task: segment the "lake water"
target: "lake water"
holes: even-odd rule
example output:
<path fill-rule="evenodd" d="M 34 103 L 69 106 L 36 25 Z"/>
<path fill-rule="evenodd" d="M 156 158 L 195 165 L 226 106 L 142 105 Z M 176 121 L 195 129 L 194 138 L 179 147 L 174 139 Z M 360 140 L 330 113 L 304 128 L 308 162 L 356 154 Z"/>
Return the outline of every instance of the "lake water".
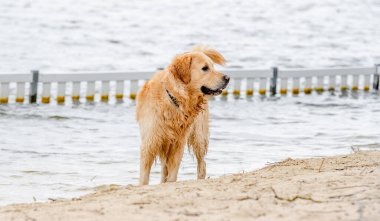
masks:
<path fill-rule="evenodd" d="M 192 1 L 130 1 L 118 0 L 102 1 L 54 0 L 50 1 L 36 0 L 1 0 L 0 5 L 0 72 L 26 72 L 32 69 L 51 71 L 151 70 L 167 65 L 173 55 L 188 49 L 198 43 L 208 44 L 220 50 L 229 61 L 227 68 L 268 68 L 275 65 L 281 68 L 371 66 L 380 60 L 379 21 L 380 2 L 376 0 L 308 1 Z M 138 127 L 134 116 L 135 106 L 133 102 L 127 101 L 122 104 L 70 105 L 18 105 L 12 104 L 0 106 L 0 205 L 19 202 L 45 201 L 49 198 L 74 197 L 92 191 L 94 187 L 105 184 L 137 184 L 138 175 L 139 139 Z M 266 164 L 290 157 L 308 157 L 350 153 L 354 149 L 380 149 L 380 94 L 359 92 L 358 94 L 331 94 L 291 97 L 236 99 L 230 97 L 225 101 L 218 98 L 211 102 L 211 134 L 209 152 L 206 159 L 208 176 L 213 177 L 260 168 Z M 195 159 L 186 151 L 179 174 L 179 180 L 195 179 L 196 167 Z M 153 183 L 158 183 L 160 166 L 156 164 L 151 175 Z"/>

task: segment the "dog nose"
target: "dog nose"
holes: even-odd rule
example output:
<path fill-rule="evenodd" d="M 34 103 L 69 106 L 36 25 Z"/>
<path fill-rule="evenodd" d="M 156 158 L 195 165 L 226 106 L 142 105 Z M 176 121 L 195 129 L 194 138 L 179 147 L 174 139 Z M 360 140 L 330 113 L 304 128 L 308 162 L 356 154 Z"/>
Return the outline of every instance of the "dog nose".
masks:
<path fill-rule="evenodd" d="M 228 83 L 230 79 L 230 77 L 226 75 L 224 75 L 223 78 L 226 83 Z"/>

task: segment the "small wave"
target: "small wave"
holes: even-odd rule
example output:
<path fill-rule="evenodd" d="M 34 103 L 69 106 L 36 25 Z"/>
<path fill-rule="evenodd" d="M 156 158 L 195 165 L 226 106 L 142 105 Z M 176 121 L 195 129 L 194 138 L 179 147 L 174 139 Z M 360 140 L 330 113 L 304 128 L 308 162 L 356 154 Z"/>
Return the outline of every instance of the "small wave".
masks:
<path fill-rule="evenodd" d="M 356 109 L 360 108 L 359 106 L 352 104 L 347 104 L 329 103 L 313 103 L 297 101 L 294 103 L 297 105 L 301 105 L 309 107 L 325 108 L 334 107 L 339 107 L 343 108 Z"/>
<path fill-rule="evenodd" d="M 67 120 L 72 119 L 70 117 L 60 116 L 58 115 L 55 115 L 47 117 L 50 119 L 59 120 Z"/>
<path fill-rule="evenodd" d="M 370 144 L 354 145 L 352 145 L 352 148 L 361 150 L 364 149 L 376 149 L 380 148 L 380 143 L 372 143 Z"/>
<path fill-rule="evenodd" d="M 106 41 L 110 43 L 113 44 L 122 44 L 122 41 L 113 39 L 110 39 Z"/>
<path fill-rule="evenodd" d="M 25 174 L 40 175 L 50 175 L 48 176 L 52 175 L 54 175 L 57 173 L 53 173 L 49 171 L 44 171 L 28 170 L 23 170 L 25 171 L 20 171 L 20 172 Z"/>

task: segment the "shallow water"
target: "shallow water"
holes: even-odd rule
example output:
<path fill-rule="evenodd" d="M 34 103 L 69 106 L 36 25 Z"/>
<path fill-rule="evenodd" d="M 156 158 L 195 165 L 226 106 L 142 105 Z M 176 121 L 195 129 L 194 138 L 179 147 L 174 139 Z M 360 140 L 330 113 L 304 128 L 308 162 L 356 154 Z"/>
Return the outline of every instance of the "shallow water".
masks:
<path fill-rule="evenodd" d="M 267 68 L 274 65 L 287 68 L 316 67 L 371 66 L 379 60 L 380 42 L 377 14 L 380 8 L 379 0 L 303 1 L 196 1 L 192 4 L 185 0 L 175 1 L 73 0 L 62 1 L 26 0 L 1 0 L 0 5 L 0 25 L 1 29 L 0 72 L 19 72 L 37 69 L 43 71 L 56 71 L 145 70 L 165 66 L 174 55 L 198 43 L 208 44 L 220 50 L 229 61 L 227 68 Z M 138 128 L 134 118 L 135 105 L 128 101 L 123 104 L 104 104 L 71 106 L 41 105 L 32 106 L 12 104 L 0 107 L 0 204 L 38 201 L 62 197 L 74 197 L 93 190 L 95 186 L 112 183 L 125 185 L 137 183 L 138 173 L 139 139 Z M 211 102 L 211 135 L 207 164 L 208 176 L 214 177 L 226 174 L 252 170 L 288 157 L 312 157 L 348 153 L 355 149 L 380 149 L 380 96 L 374 93 L 344 96 L 326 94 L 310 96 L 242 99 L 224 101 L 219 98 Z M 195 179 L 196 165 L 194 159 L 186 152 L 180 169 L 179 180 Z M 159 164 L 152 171 L 152 182 L 157 183 L 159 179 Z"/>
<path fill-rule="evenodd" d="M 118 105 L 108 104 L 69 106 L 42 105 L 34 106 L 25 105 L 21 106 L 13 105 L 0 107 L 0 132 L 2 135 L 0 149 L 1 156 L 0 177 L 0 200 L 1 204 L 13 202 L 31 202 L 34 196 L 37 200 L 45 200 L 51 198 L 76 196 L 92 190 L 96 186 L 104 184 L 136 184 L 138 178 L 139 136 L 138 127 L 134 117 L 135 106 L 132 102 Z M 380 149 L 380 96 L 373 94 L 360 94 L 359 98 L 334 96 L 326 94 L 320 95 L 263 99 L 258 98 L 223 101 L 219 99 L 211 101 L 211 134 L 209 152 L 206 159 L 208 176 L 215 177 L 226 174 L 252 170 L 263 166 L 269 162 L 273 162 L 290 157 L 311 157 L 350 153 L 353 149 Z M 186 151 L 179 174 L 179 180 L 196 179 L 196 160 Z M 151 177 L 152 183 L 158 183 L 160 166 L 155 164 Z"/>

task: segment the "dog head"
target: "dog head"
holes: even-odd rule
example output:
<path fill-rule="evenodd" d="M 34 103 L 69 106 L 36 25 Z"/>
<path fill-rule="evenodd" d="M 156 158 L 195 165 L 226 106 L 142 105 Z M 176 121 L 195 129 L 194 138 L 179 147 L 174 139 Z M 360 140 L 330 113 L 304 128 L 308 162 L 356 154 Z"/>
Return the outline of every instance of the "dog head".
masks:
<path fill-rule="evenodd" d="M 184 84 L 188 87 L 192 87 L 193 91 L 198 91 L 205 95 L 217 95 L 221 94 L 223 89 L 227 86 L 230 78 L 222 73 L 215 70 L 214 64 L 224 65 L 225 61 L 224 57 L 217 51 L 213 49 L 208 48 L 204 46 L 196 46 L 192 51 L 179 55 L 174 58 L 172 63 L 169 67 L 170 73 L 177 79 L 179 83 Z"/>

